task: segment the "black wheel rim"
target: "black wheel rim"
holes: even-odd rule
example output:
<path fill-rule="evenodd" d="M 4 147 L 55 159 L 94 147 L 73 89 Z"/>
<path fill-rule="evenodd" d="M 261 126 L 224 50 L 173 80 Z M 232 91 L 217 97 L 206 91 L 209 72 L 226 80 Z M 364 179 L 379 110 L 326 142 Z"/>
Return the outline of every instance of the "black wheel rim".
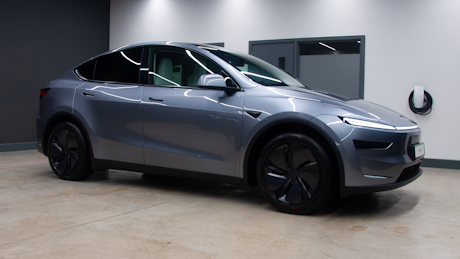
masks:
<path fill-rule="evenodd" d="M 310 150 L 305 146 L 298 143 L 287 143 L 279 146 L 272 150 L 265 161 L 264 175 L 266 186 L 269 192 L 274 198 L 283 203 L 291 205 L 301 204 L 311 199 L 315 194 L 319 186 L 321 173 L 317 160 Z"/>
<path fill-rule="evenodd" d="M 78 142 L 74 134 L 68 130 L 60 130 L 54 134 L 51 139 L 49 149 L 49 154 L 50 162 L 54 169 L 61 175 L 69 175 L 71 171 L 75 168 L 78 162 L 79 158 L 79 149 Z"/>

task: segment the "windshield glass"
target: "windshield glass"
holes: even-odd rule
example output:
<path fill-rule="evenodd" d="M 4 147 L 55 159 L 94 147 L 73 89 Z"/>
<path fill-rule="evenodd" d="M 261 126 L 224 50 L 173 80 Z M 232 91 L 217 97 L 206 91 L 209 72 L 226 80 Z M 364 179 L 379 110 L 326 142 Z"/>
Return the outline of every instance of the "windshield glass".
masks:
<path fill-rule="evenodd" d="M 287 73 L 276 67 L 264 61 L 253 56 L 232 51 L 228 50 L 217 49 L 205 46 L 199 46 L 199 47 L 207 50 L 225 61 L 237 69 L 252 80 L 262 85 L 269 86 L 303 86 L 303 84 Z"/>

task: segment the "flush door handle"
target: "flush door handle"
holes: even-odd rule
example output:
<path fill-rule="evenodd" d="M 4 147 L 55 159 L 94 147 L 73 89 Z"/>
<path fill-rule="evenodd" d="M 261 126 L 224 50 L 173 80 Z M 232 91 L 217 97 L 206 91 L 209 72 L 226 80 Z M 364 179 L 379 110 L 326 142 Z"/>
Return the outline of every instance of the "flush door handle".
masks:
<path fill-rule="evenodd" d="M 94 97 L 94 95 L 93 94 L 89 94 L 84 92 L 82 94 L 85 96 L 90 97 Z"/>
<path fill-rule="evenodd" d="M 152 101 L 163 102 L 163 100 L 159 99 L 154 99 L 156 98 L 149 97 L 149 100 Z"/>

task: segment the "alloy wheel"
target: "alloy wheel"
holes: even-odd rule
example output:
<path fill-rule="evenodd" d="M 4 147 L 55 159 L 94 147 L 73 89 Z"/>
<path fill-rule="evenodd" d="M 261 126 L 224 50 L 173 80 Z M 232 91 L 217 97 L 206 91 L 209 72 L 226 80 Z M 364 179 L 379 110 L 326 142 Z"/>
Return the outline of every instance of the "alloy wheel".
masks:
<path fill-rule="evenodd" d="M 264 177 L 268 191 L 272 197 L 285 204 L 294 205 L 304 203 L 311 199 L 318 189 L 320 183 L 321 171 L 316 158 L 309 149 L 300 143 L 293 142 L 291 143 L 283 144 L 276 147 L 269 153 L 264 165 Z"/>
<path fill-rule="evenodd" d="M 52 135 L 51 144 L 49 148 L 49 156 L 51 164 L 58 173 L 60 175 L 69 175 L 72 170 L 76 167 L 80 157 L 79 147 L 77 139 L 74 134 L 70 131 L 65 129 L 61 129 Z"/>

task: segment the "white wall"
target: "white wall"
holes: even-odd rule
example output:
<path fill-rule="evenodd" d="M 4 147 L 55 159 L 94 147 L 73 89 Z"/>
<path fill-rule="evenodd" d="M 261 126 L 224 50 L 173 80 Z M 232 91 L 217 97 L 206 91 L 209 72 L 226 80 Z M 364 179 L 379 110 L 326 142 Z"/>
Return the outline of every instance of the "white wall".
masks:
<path fill-rule="evenodd" d="M 258 40 L 334 36 L 366 35 L 365 67 L 365 99 L 391 108 L 418 122 L 423 131 L 423 140 L 426 144 L 426 158 L 460 160 L 460 120 L 459 116 L 460 108 L 460 69 L 460 1 L 456 0 L 111 0 L 110 47 L 114 48 L 128 44 L 150 41 L 164 40 L 194 42 L 225 42 L 226 47 L 248 53 L 248 40 Z M 415 85 L 422 85 L 434 98 L 433 112 L 427 116 L 414 115 L 408 107 L 407 100 Z"/>

